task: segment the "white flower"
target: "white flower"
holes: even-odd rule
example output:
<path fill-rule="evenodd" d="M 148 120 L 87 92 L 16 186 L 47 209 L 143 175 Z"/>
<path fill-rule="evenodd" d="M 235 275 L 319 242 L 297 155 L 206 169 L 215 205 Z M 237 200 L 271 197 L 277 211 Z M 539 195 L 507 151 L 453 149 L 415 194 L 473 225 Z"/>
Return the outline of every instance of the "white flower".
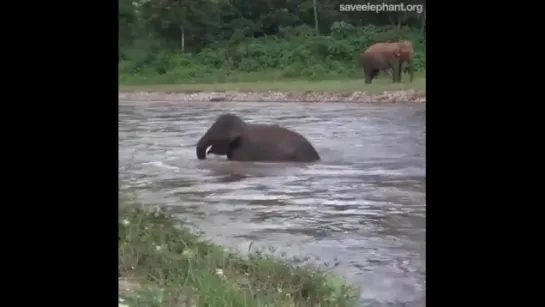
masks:
<path fill-rule="evenodd" d="M 158 245 L 156 245 L 156 251 L 161 251 L 162 250 L 162 246 Z"/>
<path fill-rule="evenodd" d="M 225 276 L 224 275 L 223 269 L 216 269 L 216 274 L 221 277 Z"/>
<path fill-rule="evenodd" d="M 277 288 L 277 291 L 280 293 L 282 293 L 282 289 L 281 288 Z"/>
<path fill-rule="evenodd" d="M 185 249 L 182 253 L 183 256 L 187 258 L 191 258 L 193 256 L 193 252 L 189 249 Z"/>
<path fill-rule="evenodd" d="M 155 206 L 154 208 L 153 206 L 152 212 L 153 210 L 153 214 L 155 217 L 159 217 L 161 214 L 161 207 L 157 206 Z"/>
<path fill-rule="evenodd" d="M 130 223 L 128 219 L 123 219 L 122 224 L 125 226 L 129 225 Z"/>

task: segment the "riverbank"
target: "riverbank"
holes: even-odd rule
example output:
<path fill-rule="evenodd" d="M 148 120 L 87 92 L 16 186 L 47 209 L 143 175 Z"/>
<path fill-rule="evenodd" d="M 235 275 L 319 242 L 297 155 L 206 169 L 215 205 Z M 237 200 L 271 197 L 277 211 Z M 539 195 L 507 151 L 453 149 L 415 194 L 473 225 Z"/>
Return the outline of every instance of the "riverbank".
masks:
<path fill-rule="evenodd" d="M 356 289 L 348 286 L 340 278 L 317 267 L 294 265 L 298 261 L 274 258 L 258 251 L 244 256 L 208 242 L 184 228 L 181 222 L 160 209 L 147 210 L 135 205 L 121 205 L 119 209 L 119 306 L 218 306 L 355 306 L 358 295 Z"/>
<path fill-rule="evenodd" d="M 138 101 L 212 101 L 265 102 L 348 102 L 371 103 L 395 103 L 426 102 L 425 87 L 425 78 L 418 78 L 411 83 L 407 82 L 395 84 L 385 79 L 379 79 L 371 85 L 365 85 L 362 80 L 339 80 L 311 82 L 307 81 L 263 82 L 241 83 L 195 84 L 155 85 L 119 85 L 119 99 Z"/>

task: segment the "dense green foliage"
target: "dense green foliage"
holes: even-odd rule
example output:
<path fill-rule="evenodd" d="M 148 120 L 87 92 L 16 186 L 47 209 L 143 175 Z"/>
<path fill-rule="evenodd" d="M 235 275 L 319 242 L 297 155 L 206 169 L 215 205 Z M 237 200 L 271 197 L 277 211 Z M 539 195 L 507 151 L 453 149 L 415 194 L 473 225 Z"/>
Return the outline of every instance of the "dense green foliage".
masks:
<path fill-rule="evenodd" d="M 339 12 L 339 4 L 362 3 L 356 0 L 339 1 L 331 0 L 316 0 L 316 16 L 312 0 L 152 0 L 120 0 L 119 49 L 119 62 L 120 84 L 192 83 L 292 79 L 338 79 L 360 77 L 358 66 L 358 57 L 363 50 L 375 42 L 408 39 L 414 42 L 416 51 L 415 69 L 425 70 L 425 13 L 409 12 Z M 413 0 L 404 3 L 425 3 Z M 401 0 L 386 0 L 398 4 Z M 368 1 L 381 3 L 385 0 Z"/>

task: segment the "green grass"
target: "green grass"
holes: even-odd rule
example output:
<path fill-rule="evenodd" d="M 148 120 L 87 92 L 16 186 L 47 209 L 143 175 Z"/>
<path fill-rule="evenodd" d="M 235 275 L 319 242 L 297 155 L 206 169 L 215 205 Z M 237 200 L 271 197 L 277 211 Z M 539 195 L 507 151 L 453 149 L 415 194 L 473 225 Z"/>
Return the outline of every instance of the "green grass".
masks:
<path fill-rule="evenodd" d="M 137 91 L 152 92 L 189 92 L 212 91 L 274 91 L 297 92 L 303 92 L 307 91 L 314 92 L 336 92 L 359 91 L 364 91 L 372 93 L 397 90 L 413 90 L 425 92 L 426 82 L 425 77 L 415 77 L 412 83 L 408 82 L 408 77 L 404 76 L 403 83 L 394 84 L 391 80 L 383 77 L 376 80 L 370 85 L 364 84 L 363 80 L 352 80 L 354 79 L 342 80 L 312 81 L 299 80 L 281 81 L 265 81 L 251 82 L 229 83 L 187 84 L 167 84 L 145 85 L 119 85 L 119 91 L 124 92 L 133 92 Z"/>
<path fill-rule="evenodd" d="M 207 306 L 211 307 L 252 306 L 356 306 L 358 291 L 333 274 L 317 267 L 297 265 L 294 259 L 289 260 L 260 252 L 253 252 L 246 256 L 231 252 L 222 247 L 208 242 L 198 235 L 192 233 L 184 227 L 181 221 L 172 217 L 164 210 L 156 208 L 152 210 L 134 205 L 121 205 L 119 209 L 119 306 L 142 307 L 167 306 Z"/>

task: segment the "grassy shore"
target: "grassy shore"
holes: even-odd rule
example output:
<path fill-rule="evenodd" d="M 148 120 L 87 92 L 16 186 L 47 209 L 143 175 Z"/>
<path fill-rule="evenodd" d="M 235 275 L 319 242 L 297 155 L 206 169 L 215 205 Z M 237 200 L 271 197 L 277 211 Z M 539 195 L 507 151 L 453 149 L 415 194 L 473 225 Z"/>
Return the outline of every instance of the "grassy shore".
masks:
<path fill-rule="evenodd" d="M 406 75 L 401 83 L 393 84 L 390 79 L 384 78 L 379 78 L 369 85 L 364 84 L 363 80 L 355 80 L 351 79 L 347 80 L 309 81 L 302 80 L 280 81 L 264 81 L 237 83 L 186 84 L 128 85 L 119 85 L 119 92 L 202 92 L 209 91 L 220 92 L 224 91 L 255 92 L 275 91 L 288 92 L 343 92 L 362 91 L 372 93 L 379 93 L 387 91 L 410 90 L 421 92 L 425 92 L 426 82 L 425 77 L 416 77 L 412 82 L 408 82 Z"/>
<path fill-rule="evenodd" d="M 180 221 L 161 209 L 144 209 L 135 205 L 121 205 L 119 209 L 119 306 L 141 307 L 168 306 L 207 306 L 211 307 L 248 306 L 352 306 L 356 304 L 357 291 L 333 274 L 312 266 L 297 266 L 293 260 L 284 260 L 256 252 L 243 256 L 208 242 L 184 228 Z"/>

